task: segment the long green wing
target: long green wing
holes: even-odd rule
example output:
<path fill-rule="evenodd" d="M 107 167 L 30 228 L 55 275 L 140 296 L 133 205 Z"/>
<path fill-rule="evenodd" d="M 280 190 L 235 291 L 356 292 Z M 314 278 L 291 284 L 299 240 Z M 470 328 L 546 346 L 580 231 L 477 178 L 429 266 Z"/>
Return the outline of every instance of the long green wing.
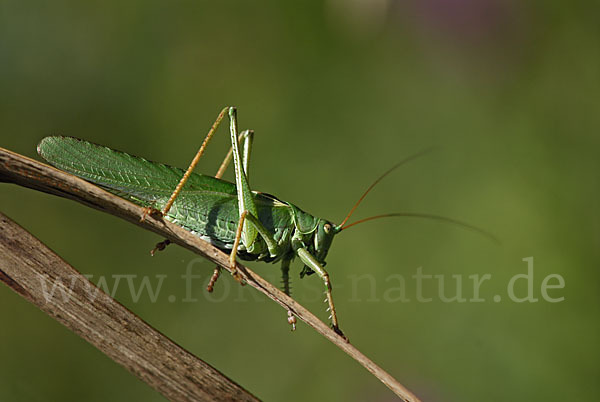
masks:
<path fill-rule="evenodd" d="M 60 169 L 81 177 L 125 198 L 129 198 L 138 203 L 149 204 L 158 208 L 155 204 L 170 196 L 184 173 L 182 169 L 151 161 L 103 146 L 86 141 L 71 137 L 52 136 L 44 138 L 38 146 L 38 153 L 50 163 Z M 192 174 L 185 186 L 185 192 L 189 194 L 197 192 L 211 194 L 228 197 L 236 195 L 235 186 L 231 183 L 220 180 L 207 176 Z"/>
<path fill-rule="evenodd" d="M 91 182 L 137 204 L 162 209 L 184 173 L 182 169 L 151 161 L 103 146 L 70 137 L 53 136 L 44 138 L 38 146 L 38 153 L 54 166 Z M 208 176 L 192 174 L 168 215 L 168 219 L 206 238 L 212 237 L 227 244 L 234 235 L 238 218 L 236 192 L 234 184 Z"/>
<path fill-rule="evenodd" d="M 103 146 L 72 137 L 53 136 L 44 138 L 38 146 L 38 153 L 52 165 L 93 183 L 137 204 L 162 209 L 185 172 L 182 169 L 151 161 Z M 176 223 L 221 247 L 226 248 L 232 245 L 239 217 L 235 184 L 208 176 L 193 173 L 167 215 L 167 219 Z M 279 227 L 283 228 L 289 226 L 289 214 L 277 212 L 289 208 L 285 204 L 272 197 L 258 193 L 254 195 L 259 211 L 259 217 L 263 224 L 277 232 Z"/>

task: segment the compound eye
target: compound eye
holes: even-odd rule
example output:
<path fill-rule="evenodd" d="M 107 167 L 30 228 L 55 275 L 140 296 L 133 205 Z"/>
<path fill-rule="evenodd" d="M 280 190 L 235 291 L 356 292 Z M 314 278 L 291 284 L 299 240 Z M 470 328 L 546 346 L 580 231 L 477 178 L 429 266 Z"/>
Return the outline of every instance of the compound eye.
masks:
<path fill-rule="evenodd" d="M 323 228 L 326 234 L 329 234 L 332 228 L 332 226 L 328 223 L 326 223 Z"/>

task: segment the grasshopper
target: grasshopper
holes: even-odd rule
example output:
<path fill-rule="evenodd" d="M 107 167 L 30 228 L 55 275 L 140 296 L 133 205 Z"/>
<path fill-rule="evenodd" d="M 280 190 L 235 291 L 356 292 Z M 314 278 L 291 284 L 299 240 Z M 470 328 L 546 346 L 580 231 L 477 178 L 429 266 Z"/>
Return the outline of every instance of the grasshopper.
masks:
<path fill-rule="evenodd" d="M 297 256 L 304 265 L 299 277 L 315 273 L 323 280 L 333 330 L 345 338 L 340 329 L 332 295 L 332 286 L 328 272 L 324 268 L 326 258 L 334 237 L 344 229 L 369 220 L 393 216 L 414 216 L 445 220 L 480 231 L 472 226 L 447 218 L 425 214 L 397 213 L 374 216 L 346 225 L 347 221 L 367 194 L 383 177 L 402 164 L 424 153 L 414 155 L 398 163 L 378 178 L 359 199 L 341 224 L 313 216 L 295 205 L 268 194 L 251 190 L 249 183 L 249 162 L 254 132 L 248 129 L 238 134 L 236 107 L 226 107 L 220 113 L 186 171 L 178 168 L 154 162 L 72 137 L 45 137 L 38 146 L 38 153 L 54 166 L 98 185 L 145 208 L 147 213 L 157 214 L 181 226 L 225 252 L 229 253 L 231 272 L 236 280 L 242 281 L 236 267 L 236 258 L 269 262 L 281 261 L 283 291 L 290 296 L 289 277 L 290 264 Z M 192 173 L 221 121 L 229 115 L 231 147 L 214 177 Z M 235 184 L 221 178 L 232 159 L 235 173 Z M 208 284 L 208 291 L 212 290 L 221 270 L 217 266 Z M 295 330 L 296 321 L 292 312 L 288 310 L 288 321 Z M 163 249 L 170 242 L 166 240 L 158 244 L 152 252 Z"/>

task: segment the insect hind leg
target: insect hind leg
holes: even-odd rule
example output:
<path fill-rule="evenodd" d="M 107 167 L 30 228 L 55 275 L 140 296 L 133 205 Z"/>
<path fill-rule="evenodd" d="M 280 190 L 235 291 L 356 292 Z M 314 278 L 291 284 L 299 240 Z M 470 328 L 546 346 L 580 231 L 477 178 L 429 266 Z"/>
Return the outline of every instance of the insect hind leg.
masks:
<path fill-rule="evenodd" d="M 206 148 L 221 122 L 233 107 L 225 107 L 219 114 L 202 143 L 199 149 L 182 177 L 164 207 L 162 211 L 157 210 L 151 207 L 144 208 L 144 212 L 140 220 L 140 221 L 144 221 L 147 216 L 151 215 L 155 217 L 166 215 L 170 209 L 189 178 L 195 167 L 198 163 Z M 164 250 L 170 243 L 167 238 L 165 241 L 158 243 L 151 252 L 152 257 L 158 251 Z"/>
<path fill-rule="evenodd" d="M 219 114 L 197 152 L 183 176 L 170 197 L 162 212 L 163 216 L 167 214 L 177 197 L 183 188 L 189 177 L 198 163 L 206 148 L 221 122 L 233 107 L 225 107 Z"/>
<path fill-rule="evenodd" d="M 241 150 L 242 164 L 244 171 L 247 180 L 249 180 L 249 162 L 250 156 L 254 135 L 254 130 L 244 130 L 238 137 L 238 141 L 240 144 L 242 149 Z M 214 177 L 221 179 L 223 175 L 231 162 L 233 157 L 233 147 L 230 148 Z"/>

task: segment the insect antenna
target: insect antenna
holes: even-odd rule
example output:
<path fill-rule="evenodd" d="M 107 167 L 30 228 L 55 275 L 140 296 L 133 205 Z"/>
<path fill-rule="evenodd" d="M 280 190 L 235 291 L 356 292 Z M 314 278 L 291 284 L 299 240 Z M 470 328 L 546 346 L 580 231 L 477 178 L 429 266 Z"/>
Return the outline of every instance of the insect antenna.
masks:
<path fill-rule="evenodd" d="M 438 215 L 419 213 L 399 212 L 397 213 L 391 213 L 378 215 L 365 218 L 352 223 L 341 228 L 341 230 L 349 228 L 358 224 L 377 219 L 392 217 L 415 217 L 447 222 L 476 232 L 486 237 L 499 244 L 501 243 L 495 236 L 485 230 L 470 224 L 454 219 Z"/>
<path fill-rule="evenodd" d="M 431 147 L 410 156 L 400 161 L 386 171 L 381 175 L 371 184 L 354 205 L 348 214 L 343 221 L 338 227 L 340 231 L 341 230 L 347 227 L 343 227 L 359 205 L 370 191 L 385 177 L 393 171 L 402 165 L 412 160 L 424 155 L 428 153 L 435 148 Z"/>

